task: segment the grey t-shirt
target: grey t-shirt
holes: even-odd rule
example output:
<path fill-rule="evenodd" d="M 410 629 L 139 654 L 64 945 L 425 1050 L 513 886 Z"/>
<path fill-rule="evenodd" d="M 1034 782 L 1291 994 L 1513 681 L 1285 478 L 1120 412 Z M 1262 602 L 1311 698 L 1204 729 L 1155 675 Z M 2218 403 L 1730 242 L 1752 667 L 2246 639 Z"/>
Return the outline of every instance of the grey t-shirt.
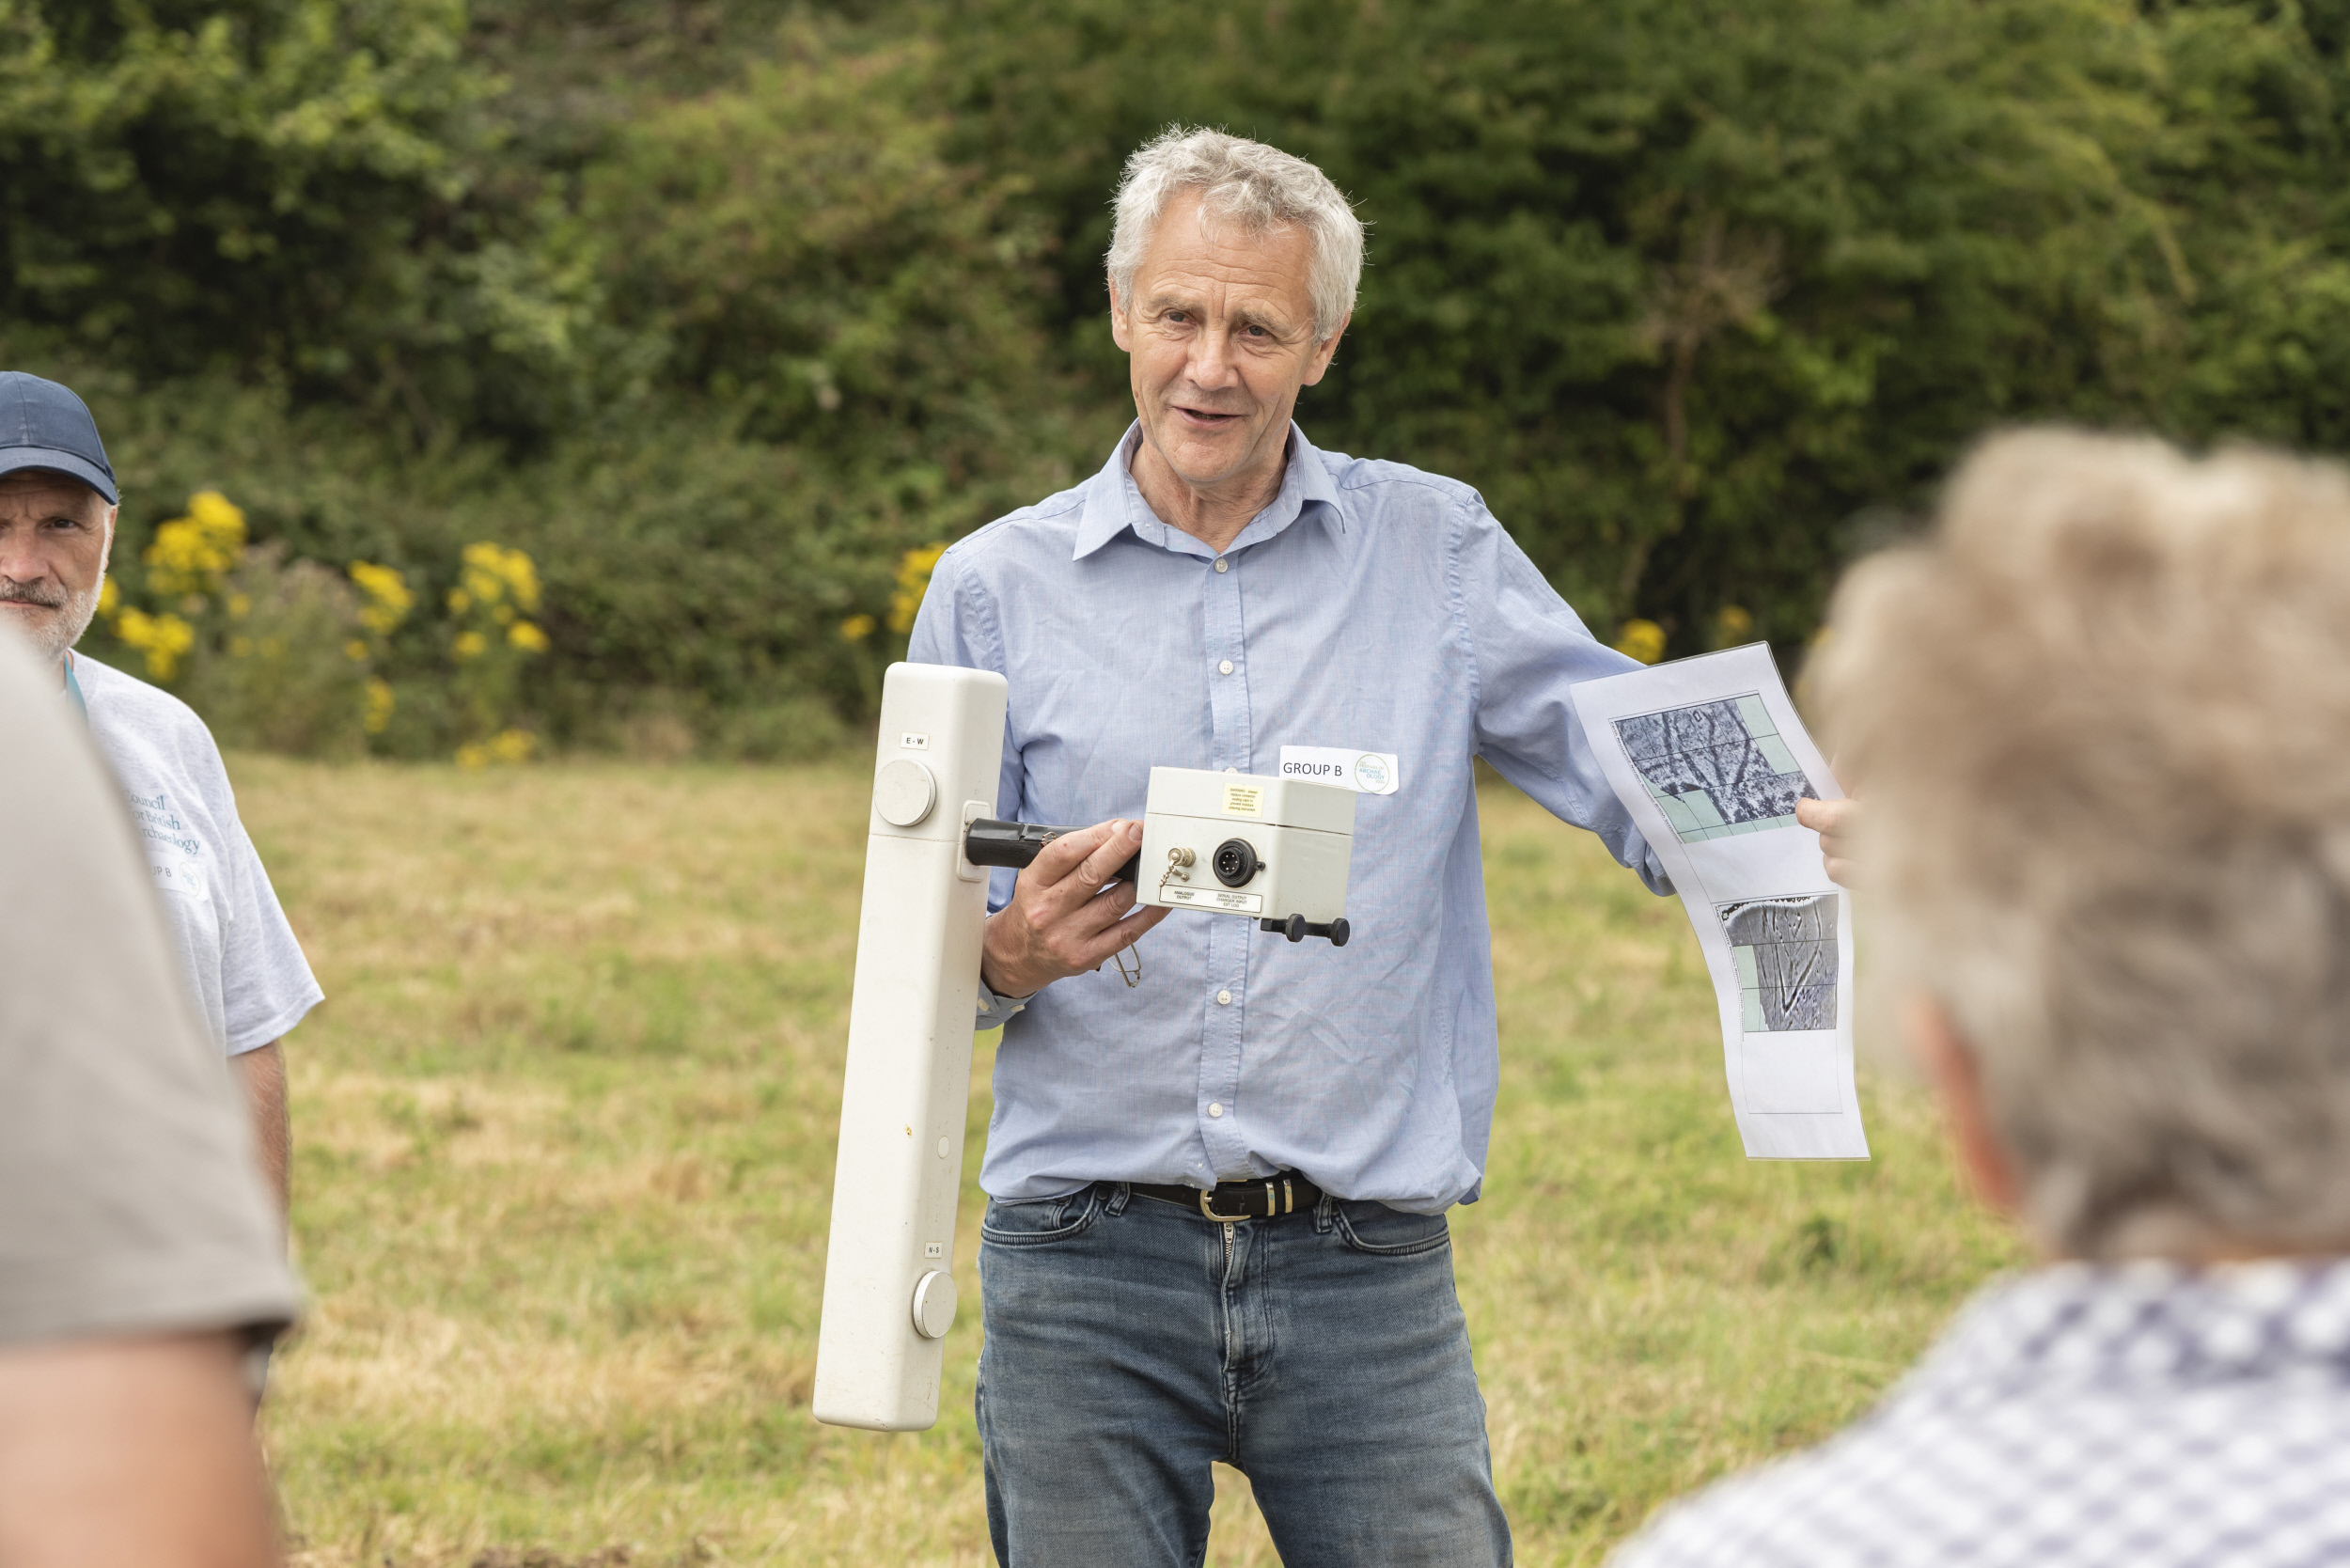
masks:
<path fill-rule="evenodd" d="M 55 667 L 36 666 L 11 631 L 0 631 L 0 1346 L 101 1336 L 283 1326 L 299 1304 L 254 1155 L 248 1117 L 228 1074 L 194 1016 L 119 795 L 57 687 Z"/>
<path fill-rule="evenodd" d="M 238 815 L 233 792 L 217 746 L 205 724 L 185 703 L 154 686 L 77 653 L 73 668 L 86 706 L 90 732 L 120 782 L 196 1003 L 213 1042 L 229 1056 L 254 1050 L 284 1037 L 323 997 Z"/>

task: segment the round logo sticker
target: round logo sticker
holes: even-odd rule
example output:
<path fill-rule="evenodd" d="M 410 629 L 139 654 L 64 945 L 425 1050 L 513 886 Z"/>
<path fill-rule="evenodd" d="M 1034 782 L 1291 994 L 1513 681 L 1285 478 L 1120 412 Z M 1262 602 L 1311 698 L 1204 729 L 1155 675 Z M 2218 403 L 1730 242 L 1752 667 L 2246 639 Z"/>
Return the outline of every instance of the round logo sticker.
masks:
<path fill-rule="evenodd" d="M 1358 788 L 1365 792 L 1385 793 L 1390 785 L 1391 779 L 1389 766 L 1383 758 L 1372 754 L 1363 754 L 1356 759 L 1354 769 L 1355 776 Z"/>

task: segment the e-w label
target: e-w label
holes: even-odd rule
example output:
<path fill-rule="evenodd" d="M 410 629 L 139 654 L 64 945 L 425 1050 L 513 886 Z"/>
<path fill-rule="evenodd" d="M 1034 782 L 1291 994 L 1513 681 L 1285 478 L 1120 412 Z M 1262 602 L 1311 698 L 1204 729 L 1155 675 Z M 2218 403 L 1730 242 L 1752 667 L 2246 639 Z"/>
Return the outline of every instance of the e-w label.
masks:
<path fill-rule="evenodd" d="M 1350 789 L 1362 793 L 1393 794 L 1401 785 L 1398 755 L 1332 747 L 1287 746 L 1280 748 L 1278 776 Z"/>

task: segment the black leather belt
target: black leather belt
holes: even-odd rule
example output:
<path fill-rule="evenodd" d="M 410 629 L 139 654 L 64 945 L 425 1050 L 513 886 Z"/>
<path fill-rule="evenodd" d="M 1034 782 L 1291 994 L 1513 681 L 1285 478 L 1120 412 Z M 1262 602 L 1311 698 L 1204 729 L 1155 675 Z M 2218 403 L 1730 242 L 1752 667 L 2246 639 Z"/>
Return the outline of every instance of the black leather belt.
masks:
<path fill-rule="evenodd" d="M 1188 1208 L 1195 1207 L 1212 1220 L 1225 1222 L 1275 1217 L 1311 1211 L 1324 1196 L 1321 1188 L 1296 1172 L 1282 1172 L 1267 1178 L 1222 1183 L 1211 1190 L 1174 1184 L 1129 1184 L 1134 1194 Z"/>

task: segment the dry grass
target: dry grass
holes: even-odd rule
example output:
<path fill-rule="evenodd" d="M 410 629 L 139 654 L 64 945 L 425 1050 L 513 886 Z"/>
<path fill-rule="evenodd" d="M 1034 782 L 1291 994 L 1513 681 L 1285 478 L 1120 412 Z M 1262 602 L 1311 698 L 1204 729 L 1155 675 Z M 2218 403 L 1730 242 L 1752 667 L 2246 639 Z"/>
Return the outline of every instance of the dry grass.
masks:
<path fill-rule="evenodd" d="M 945 1417 L 932 1434 L 885 1437 L 818 1427 L 807 1414 L 866 785 L 854 764 L 776 771 L 575 766 L 469 776 L 441 769 L 332 768 L 255 758 L 236 762 L 243 808 L 331 999 L 293 1039 L 298 1244 L 317 1302 L 302 1340 L 280 1362 L 267 1425 L 299 1562 L 315 1566 L 981 1563 L 987 1557 L 970 1394 L 977 1312 L 953 1331 Z M 1957 1197 L 1924 1110 L 1906 1090 L 1864 1087 L 1878 1160 L 1857 1167 L 1753 1166 L 1741 1159 L 1726 1105 L 1710 999 L 1678 906 L 1651 899 L 1594 846 L 1497 786 L 1484 799 L 1506 1064 L 1486 1200 L 1456 1215 L 1458 1270 L 1488 1399 L 1498 1477 L 1528 1564 L 1593 1561 L 1664 1497 L 1734 1466 L 1811 1440 L 1866 1405 L 2009 1247 Z M 1243 1481 L 1224 1473 L 1212 1563 L 1276 1561 Z M 976 1190 L 966 1197 L 957 1270 L 975 1300 Z M 985 1121 L 984 1050 L 972 1109 L 971 1166 Z"/>

